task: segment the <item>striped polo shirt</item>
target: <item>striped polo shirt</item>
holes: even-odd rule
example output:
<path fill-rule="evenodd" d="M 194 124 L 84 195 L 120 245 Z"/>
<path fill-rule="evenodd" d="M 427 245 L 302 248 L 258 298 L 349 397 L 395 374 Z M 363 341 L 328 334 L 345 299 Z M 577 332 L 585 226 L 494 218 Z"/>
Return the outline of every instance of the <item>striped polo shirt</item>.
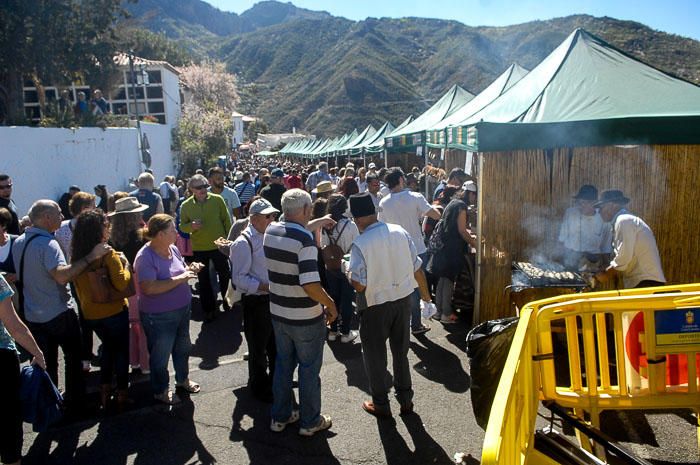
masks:
<path fill-rule="evenodd" d="M 309 283 L 320 282 L 320 276 L 318 270 L 318 252 L 311 233 L 302 226 L 291 222 L 274 222 L 266 230 L 263 242 L 265 256 L 268 269 L 270 293 L 270 312 L 272 318 L 290 324 L 303 325 L 315 322 L 323 318 L 322 306 L 307 295 L 302 286 Z"/>

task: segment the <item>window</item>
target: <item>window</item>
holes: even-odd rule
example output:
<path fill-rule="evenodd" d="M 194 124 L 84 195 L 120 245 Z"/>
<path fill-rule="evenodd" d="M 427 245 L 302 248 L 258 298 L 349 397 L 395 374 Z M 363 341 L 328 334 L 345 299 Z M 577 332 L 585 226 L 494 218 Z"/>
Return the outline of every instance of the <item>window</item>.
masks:
<path fill-rule="evenodd" d="M 163 97 L 163 91 L 162 87 L 158 86 L 157 87 L 151 86 L 150 86 L 146 88 L 147 94 L 148 99 L 162 99 Z"/>
<path fill-rule="evenodd" d="M 147 71 L 147 73 L 149 77 L 149 83 L 152 84 L 161 84 L 162 80 L 161 71 L 157 70 L 158 71 Z"/>
<path fill-rule="evenodd" d="M 160 113 L 164 113 L 164 105 L 162 101 L 160 102 L 149 102 L 148 105 L 148 110 L 150 114 Z"/>

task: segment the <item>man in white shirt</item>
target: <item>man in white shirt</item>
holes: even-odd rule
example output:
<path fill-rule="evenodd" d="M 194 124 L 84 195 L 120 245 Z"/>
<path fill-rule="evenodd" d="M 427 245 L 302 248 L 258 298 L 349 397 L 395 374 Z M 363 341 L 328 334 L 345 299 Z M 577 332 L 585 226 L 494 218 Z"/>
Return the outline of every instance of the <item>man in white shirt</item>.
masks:
<path fill-rule="evenodd" d="M 430 295 L 420 259 L 410 235 L 400 226 L 378 221 L 375 209 L 369 195 L 365 193 L 350 196 L 351 212 L 361 233 L 353 242 L 347 275 L 356 291 L 364 294 L 366 306 L 360 313 L 360 334 L 365 368 L 369 383 L 372 400 L 363 402 L 362 408 L 369 413 L 378 416 L 391 416 L 386 379 L 386 342 L 389 338 L 393 362 L 393 383 L 401 414 L 413 413 L 413 393 L 407 353 L 409 346 L 409 322 L 414 290 L 416 286 L 420 291 L 420 298 L 430 303 Z"/>
<path fill-rule="evenodd" d="M 395 167 L 390 169 L 385 179 L 390 190 L 390 194 L 380 199 L 378 217 L 379 221 L 398 225 L 408 232 L 416 248 L 417 252 L 424 262 L 426 248 L 422 234 L 421 223 L 424 215 L 439 221 L 441 215 L 440 211 L 430 205 L 421 194 L 405 189 L 405 177 L 401 168 Z M 418 296 L 417 291 L 414 295 L 411 323 L 413 334 L 418 334 L 428 331 L 429 327 L 423 325 L 421 321 L 420 310 L 418 303 Z"/>
<path fill-rule="evenodd" d="M 666 283 L 656 242 L 653 233 L 647 224 L 640 218 L 632 214 L 623 207 L 630 201 L 620 190 L 609 190 L 602 193 L 601 200 L 594 205 L 600 209 L 600 214 L 603 220 L 612 223 L 613 229 L 613 258 L 608 268 L 603 272 L 596 274 L 594 279 L 600 282 L 605 282 L 613 278 L 618 274 L 622 276 L 625 288 L 636 288 L 661 286 Z"/>
<path fill-rule="evenodd" d="M 270 312 L 269 289 L 269 279 L 263 247 L 264 233 L 268 225 L 274 221 L 279 211 L 264 199 L 258 199 L 251 204 L 249 223 L 247 227 L 230 246 L 230 258 L 232 283 L 242 295 L 244 330 L 249 352 L 248 361 L 248 386 L 255 398 L 268 403 L 272 403 L 272 380 L 274 372 L 276 349 Z"/>
<path fill-rule="evenodd" d="M 382 195 L 380 192 L 381 185 L 377 173 L 371 173 L 373 174 L 368 174 L 366 178 L 367 182 L 367 191 L 370 195 L 377 212 L 379 209 L 379 205 Z"/>
<path fill-rule="evenodd" d="M 602 250 L 602 242 L 605 230 L 605 223 L 594 206 L 598 200 L 598 191 L 593 185 L 583 185 L 574 197 L 575 205 L 566 210 L 560 229 L 559 240 L 564 248 L 564 263 L 568 268 L 578 269 L 581 260 L 584 256 L 589 257 L 597 261 L 598 255 L 611 252 L 608 250 Z"/>

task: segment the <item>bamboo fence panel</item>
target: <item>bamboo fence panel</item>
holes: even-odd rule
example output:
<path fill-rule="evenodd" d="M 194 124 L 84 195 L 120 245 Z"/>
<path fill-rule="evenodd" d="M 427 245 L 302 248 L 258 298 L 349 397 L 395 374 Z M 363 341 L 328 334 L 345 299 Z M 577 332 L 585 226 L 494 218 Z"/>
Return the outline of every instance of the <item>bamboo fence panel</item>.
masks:
<path fill-rule="evenodd" d="M 483 204 L 479 206 L 482 214 L 481 281 L 479 319 L 483 321 L 512 315 L 509 296 L 505 288 L 511 283 L 511 261 L 516 260 L 531 261 L 539 256 L 549 259 L 558 246 L 558 231 L 565 209 L 572 205 L 572 198 L 582 184 L 594 184 L 600 192 L 607 189 L 621 189 L 631 200 L 627 208 L 646 222 L 655 234 L 665 275 L 669 283 L 700 282 L 700 269 L 697 258 L 700 254 L 700 235 L 697 228 L 700 223 L 700 192 L 696 181 L 700 176 L 700 146 L 675 145 L 657 146 L 642 145 L 626 147 L 615 146 L 568 148 L 483 153 L 483 168 L 481 184 Z"/>

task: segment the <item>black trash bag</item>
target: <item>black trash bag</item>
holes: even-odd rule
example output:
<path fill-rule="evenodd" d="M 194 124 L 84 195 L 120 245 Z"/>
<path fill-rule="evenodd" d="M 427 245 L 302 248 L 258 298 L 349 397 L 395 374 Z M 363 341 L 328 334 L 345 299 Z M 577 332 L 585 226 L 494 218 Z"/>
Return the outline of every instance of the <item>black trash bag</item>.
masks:
<path fill-rule="evenodd" d="M 470 361 L 471 393 L 472 406 L 478 425 L 485 430 L 487 426 L 491 408 L 500 379 L 517 326 L 519 317 L 510 317 L 501 319 L 486 321 L 474 327 L 468 334 L 466 338 L 468 356 Z"/>

